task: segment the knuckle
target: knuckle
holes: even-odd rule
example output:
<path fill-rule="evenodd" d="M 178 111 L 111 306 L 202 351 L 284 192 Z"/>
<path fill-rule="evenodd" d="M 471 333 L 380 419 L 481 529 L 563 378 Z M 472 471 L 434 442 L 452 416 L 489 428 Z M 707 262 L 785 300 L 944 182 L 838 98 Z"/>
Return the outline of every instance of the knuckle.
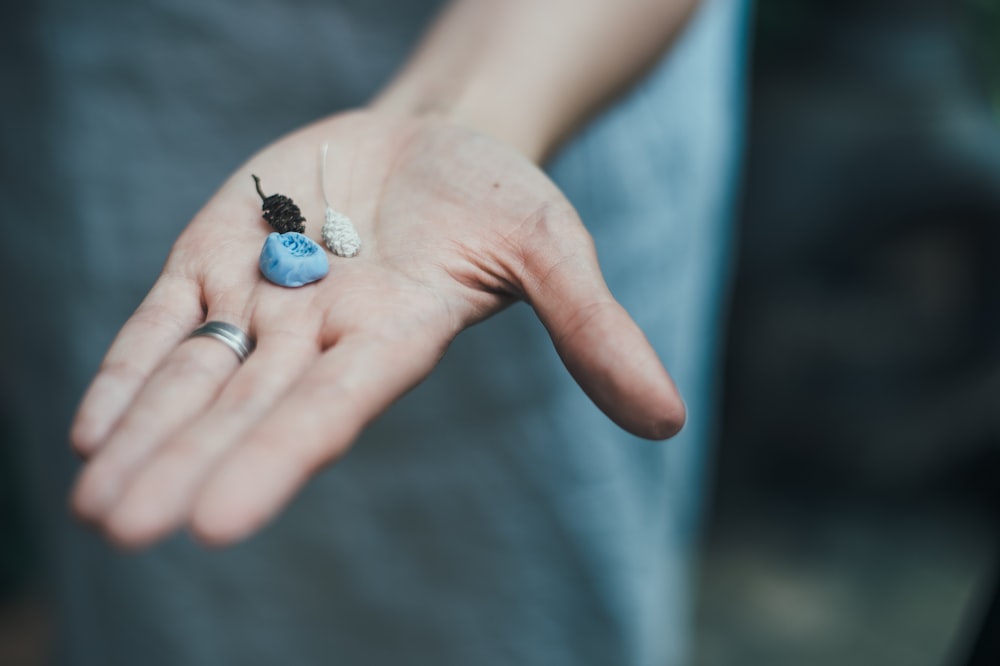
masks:
<path fill-rule="evenodd" d="M 189 352 L 175 354 L 168 359 L 164 367 L 164 373 L 173 378 L 183 378 L 183 382 L 201 379 L 210 380 L 217 380 L 226 372 L 218 361 L 223 355 L 211 355 Z M 224 357 L 226 361 L 235 359 L 231 351 L 227 349 L 219 349 L 227 353 Z"/>
<path fill-rule="evenodd" d="M 125 384 L 138 384 L 143 382 L 148 378 L 149 372 L 143 368 L 133 360 L 128 358 L 107 359 L 102 365 L 99 372 L 99 377 L 106 381 L 110 379 Z"/>

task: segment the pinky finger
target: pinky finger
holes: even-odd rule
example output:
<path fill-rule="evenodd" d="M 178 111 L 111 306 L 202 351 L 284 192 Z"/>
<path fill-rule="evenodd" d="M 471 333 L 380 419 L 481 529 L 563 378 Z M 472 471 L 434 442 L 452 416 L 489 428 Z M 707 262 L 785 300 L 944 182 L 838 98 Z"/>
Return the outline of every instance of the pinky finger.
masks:
<path fill-rule="evenodd" d="M 97 374 L 85 394 L 73 423 L 70 434 L 71 443 L 77 452 L 88 457 L 99 449 L 118 420 L 153 371 L 171 350 L 175 348 L 203 319 L 200 288 L 193 280 L 163 274 L 121 330 L 106 355 Z"/>

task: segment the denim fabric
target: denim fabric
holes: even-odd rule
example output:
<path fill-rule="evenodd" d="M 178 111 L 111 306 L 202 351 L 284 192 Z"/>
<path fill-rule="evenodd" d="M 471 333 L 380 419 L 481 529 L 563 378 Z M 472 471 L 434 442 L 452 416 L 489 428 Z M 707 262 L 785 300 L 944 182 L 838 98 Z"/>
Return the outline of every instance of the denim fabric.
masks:
<path fill-rule="evenodd" d="M 433 2 L 119 2 L 37 2 L 19 43 L 25 90 L 20 105 L 3 105 L 4 137 L 8 215 L 47 230 L 46 274 L 25 282 L 38 261 L 15 243 L 4 244 L 2 311 L 18 313 L 18 324 L 3 329 L 4 397 L 22 432 L 24 470 L 46 539 L 61 616 L 57 662 L 75 666 L 256 664 L 638 666 L 685 663 L 689 643 L 693 556 L 711 432 L 713 381 L 729 262 L 731 208 L 739 153 L 745 8 L 741 0 L 707 0 L 670 53 L 649 76 L 585 129 L 549 166 L 592 232 L 611 289 L 644 329 L 688 401 L 689 421 L 682 435 L 665 444 L 636 440 L 609 422 L 570 379 L 529 307 L 520 304 L 459 336 L 437 370 L 369 429 L 344 461 L 317 477 L 282 517 L 246 544 L 207 552 L 182 535 L 138 556 L 122 556 L 69 520 L 62 506 L 75 466 L 64 438 L 73 407 L 115 332 L 152 283 L 176 235 L 223 178 L 252 151 L 297 126 L 340 108 L 361 104 L 397 67 L 437 5 Z"/>

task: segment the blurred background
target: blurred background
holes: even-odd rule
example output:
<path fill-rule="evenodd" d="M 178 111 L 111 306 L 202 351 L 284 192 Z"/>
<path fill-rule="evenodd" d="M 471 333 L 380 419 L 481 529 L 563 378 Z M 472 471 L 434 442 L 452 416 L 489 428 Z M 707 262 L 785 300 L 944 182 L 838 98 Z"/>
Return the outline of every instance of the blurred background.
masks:
<path fill-rule="evenodd" d="M 1000 118 L 1000 0 L 757 0 L 740 255 L 730 320 L 716 481 L 709 501 L 699 582 L 697 666 L 943 665 L 965 663 L 1000 572 Z M 50 625 L 34 563 L 37 557 L 19 505 L 18 479 L 12 475 L 12 446 L 0 448 L 0 665 L 39 665 Z M 15 437 L 0 414 L 0 442 Z"/>
<path fill-rule="evenodd" d="M 1000 79 L 1000 3 L 996 0 L 759 0 L 757 7 L 740 260 L 731 315 L 720 448 L 702 563 L 698 625 L 698 666 L 765 665 L 963 665 L 997 576 L 1000 517 Z"/>

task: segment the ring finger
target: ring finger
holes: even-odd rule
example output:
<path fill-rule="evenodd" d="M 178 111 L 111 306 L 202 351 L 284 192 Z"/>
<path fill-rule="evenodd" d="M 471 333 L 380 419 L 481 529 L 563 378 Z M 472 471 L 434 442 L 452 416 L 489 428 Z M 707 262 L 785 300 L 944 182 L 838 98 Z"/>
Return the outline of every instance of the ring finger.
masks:
<path fill-rule="evenodd" d="M 258 348 L 221 391 L 211 407 L 194 421 L 171 436 L 133 474 L 120 498 L 104 517 L 104 525 L 110 536 L 120 544 L 135 547 L 148 543 L 166 534 L 184 521 L 193 498 L 204 480 L 227 453 L 240 444 L 245 433 L 269 413 L 274 404 L 288 392 L 292 385 L 320 353 L 315 336 L 263 335 Z"/>
<path fill-rule="evenodd" d="M 175 431 L 206 408 L 240 365 L 239 357 L 229 346 L 209 337 L 198 337 L 185 340 L 165 358 L 125 412 L 110 435 L 105 446 L 91 460 L 81 475 L 73 495 L 73 506 L 82 517 L 98 521 L 119 497 L 129 476 L 145 460 Z M 232 313 L 215 315 L 222 309 L 209 310 L 208 321 L 223 320 L 245 330 L 246 321 L 235 321 Z"/>

